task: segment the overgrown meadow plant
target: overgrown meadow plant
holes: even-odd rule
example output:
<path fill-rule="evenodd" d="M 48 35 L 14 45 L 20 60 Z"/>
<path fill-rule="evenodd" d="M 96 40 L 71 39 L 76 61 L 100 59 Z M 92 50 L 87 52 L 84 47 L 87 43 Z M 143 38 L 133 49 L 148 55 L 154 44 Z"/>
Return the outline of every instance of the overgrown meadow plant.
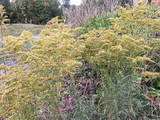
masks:
<path fill-rule="evenodd" d="M 86 48 L 84 54 L 84 59 L 88 61 L 91 64 L 96 67 L 97 72 L 100 72 L 101 79 L 103 88 L 107 89 L 105 93 L 104 89 L 97 91 L 101 95 L 100 101 L 104 96 L 104 102 L 102 102 L 106 108 L 106 109 L 103 108 L 105 114 L 98 114 L 101 116 L 105 117 L 109 119 L 114 117 L 116 112 L 117 120 L 119 116 L 122 120 L 128 116 L 129 119 L 141 119 L 148 118 L 145 116 L 155 116 L 149 114 L 151 110 L 147 110 L 143 105 L 145 103 L 141 101 L 141 93 L 140 89 L 135 87 L 135 84 L 139 83 L 141 78 L 141 74 L 144 76 L 159 76 L 159 65 L 155 62 L 159 62 L 160 59 L 159 56 L 160 40 L 153 38 L 155 33 L 159 31 L 159 23 L 157 17 L 160 11 L 155 11 L 154 6 L 145 6 L 145 1 L 141 1 L 133 10 L 126 4 L 127 8 L 117 7 L 120 11 L 120 16 L 115 19 L 111 17 L 111 21 L 114 26 L 110 28 L 115 30 L 111 32 L 112 37 L 102 38 L 103 40 L 101 44 L 101 35 L 104 31 L 104 29 L 99 31 L 95 30 L 91 31 L 87 34 L 82 36 L 81 38 L 86 39 L 85 46 Z M 116 38 L 116 37 L 119 39 L 112 42 L 116 45 L 114 46 L 109 40 Z M 155 118 L 159 117 L 158 109 L 156 112 Z M 107 31 L 105 35 L 106 37 L 111 31 Z M 109 85 L 105 84 L 104 79 L 106 79 L 106 81 Z M 137 108 L 136 104 L 142 107 Z M 150 68 L 150 65 L 154 65 L 154 67 Z M 151 72 L 146 72 L 146 70 L 150 70 Z M 115 89 L 113 93 L 112 91 L 113 87 Z M 121 40 L 117 35 L 122 37 Z M 129 98 L 126 98 L 127 93 Z M 132 100 L 132 95 L 135 97 Z M 157 95 L 158 91 L 154 93 Z M 156 71 L 152 70 L 156 68 Z M 158 72 L 158 73 L 152 73 L 152 72 Z M 129 92 L 123 92 L 127 90 Z M 112 111 L 111 108 L 115 108 Z M 134 24 L 137 26 L 135 28 Z M 113 95 L 118 95 L 114 97 Z M 140 111 L 143 109 L 145 111 Z M 125 99 L 122 98 L 125 96 Z M 107 95 L 109 96 L 107 99 Z M 128 102 L 125 100 L 129 100 Z M 153 96 L 153 90 L 152 93 Z"/>
<path fill-rule="evenodd" d="M 0 69 L 7 73 L 1 76 L 0 75 L 1 83 L 5 84 L 1 92 L 1 99 L 0 104 L 3 115 L 9 119 L 75 119 L 121 119 L 137 120 L 146 119 L 159 119 L 158 107 L 155 106 L 149 103 L 149 100 L 145 100 L 143 95 L 144 93 L 140 87 L 141 75 L 154 75 L 159 76 L 159 73 L 145 69 L 145 65 L 149 63 L 157 64 L 153 58 L 150 58 L 150 52 L 159 50 L 159 39 L 153 39 L 149 42 L 145 38 L 125 33 L 118 34 L 117 29 L 120 27 L 111 28 L 114 30 L 106 30 L 102 28 L 98 30 L 92 30 L 85 34 L 80 36 L 76 36 L 76 32 L 82 28 L 71 29 L 67 26 L 59 22 L 58 18 L 54 18 L 48 22 L 45 28 L 40 35 L 40 37 L 37 41 L 33 41 L 32 34 L 26 31 L 25 30 L 17 40 L 12 37 L 8 37 L 3 43 L 5 47 L 0 49 L 0 52 L 6 51 L 12 55 L 17 57 L 17 64 L 9 67 L 3 64 L 0 65 Z M 25 44 L 29 42 L 31 49 Z M 0 56 L 1 59 L 6 56 Z M 123 23 L 121 27 L 125 26 Z"/>
<path fill-rule="evenodd" d="M 118 8 L 119 14 L 117 15 L 121 16 L 114 19 L 115 18 L 110 18 L 111 22 L 112 22 L 112 26 L 110 26 L 111 29 L 115 29 L 113 30 L 118 34 L 126 34 L 131 36 L 135 38 L 136 39 L 143 37 L 146 41 L 147 40 L 151 41 L 154 36 L 156 32 L 159 32 L 160 25 L 159 20 L 160 22 L 160 18 L 158 18 L 159 14 L 159 11 L 157 6 L 155 7 L 156 4 L 153 1 L 151 6 L 149 5 L 145 5 L 145 4 L 147 0 L 140 0 L 142 1 L 138 2 L 138 5 L 133 7 L 133 9 L 131 9 L 129 5 L 126 4 L 126 8 L 123 8 L 119 6 L 116 6 L 117 10 Z"/>
<path fill-rule="evenodd" d="M 76 60 L 81 58 L 81 54 L 84 47 L 82 41 L 75 41 L 73 32 L 77 29 L 69 29 L 66 25 L 62 24 L 58 24 L 58 18 L 54 18 L 48 23 L 40 36 L 39 40 L 35 41 L 34 45 L 31 48 L 30 52 L 28 52 L 26 47 L 24 47 L 24 43 L 28 42 L 33 43 L 32 33 L 26 32 L 25 30 L 17 40 L 12 37 L 8 37 L 3 43 L 5 47 L 2 51 L 14 52 L 18 57 L 17 58 L 18 63 L 9 68 L 3 64 L 0 67 L 2 69 L 5 71 L 8 71 L 8 73 L 0 77 L 0 78 L 5 85 L 1 93 L 1 108 L 5 116 L 10 117 L 7 119 L 34 119 L 40 114 L 38 110 L 43 111 L 37 107 L 44 106 L 50 111 L 48 117 L 50 116 L 56 119 L 62 119 L 60 109 L 60 96 L 61 96 L 60 92 L 61 84 L 63 87 L 63 81 L 65 74 L 69 74 L 73 81 L 73 86 L 75 86 L 74 80 L 72 77 L 74 74 L 74 70 L 82 63 Z"/>
<path fill-rule="evenodd" d="M 137 85 L 140 81 L 139 80 L 140 74 L 143 70 L 143 63 L 146 61 L 155 62 L 149 58 L 146 57 L 147 51 L 153 49 L 143 40 L 136 40 L 133 38 L 126 35 L 118 36 L 111 30 L 106 30 L 105 32 L 103 28 L 99 30 L 94 30 L 85 35 L 83 35 L 79 38 L 87 39 L 85 41 L 85 50 L 83 56 L 84 59 L 94 66 L 96 66 L 97 71 L 101 72 L 100 73 L 101 82 L 100 95 L 102 100 L 103 97 L 104 101 L 104 106 L 103 110 L 105 114 L 103 114 L 103 118 L 105 115 L 105 119 L 109 119 L 113 117 L 114 119 L 118 119 L 122 117 L 122 118 L 128 116 L 129 120 L 130 118 L 136 115 L 133 115 L 134 111 L 133 106 L 136 102 L 132 100 L 132 94 L 134 93 L 135 98 L 133 99 L 137 99 L 135 94 L 133 90 L 136 90 Z M 140 93 L 136 93 L 140 98 Z M 142 70 L 139 73 L 138 70 Z M 139 100 L 136 101 L 138 102 Z"/>
<path fill-rule="evenodd" d="M 5 10 L 4 8 L 3 10 L 4 6 L 0 5 L 0 14 L 1 12 L 0 19 L 0 23 L 1 27 L 0 25 L 1 29 L 1 32 L 0 30 L 1 34 L 0 47 L 1 48 L 3 48 L 3 43 L 2 45 L 3 39 L 3 37 L 4 33 L 7 29 L 6 25 L 8 25 L 4 23 L 9 21 L 9 19 L 5 19 L 8 17 L 6 16 L 5 15 Z M 4 57 L 1 61 L 0 59 L 0 62 L 3 62 L 5 65 L 5 59 Z M 0 55 L 3 55 L 5 53 L 3 52 L 1 53 L 0 51 Z"/>
<path fill-rule="evenodd" d="M 160 53 L 159 49 L 160 43 L 159 39 L 156 38 L 159 37 L 157 33 L 159 33 L 160 31 L 160 18 L 158 17 L 160 13 L 160 9 L 155 2 L 151 2 L 153 3 L 150 5 L 145 5 L 145 4 L 147 0 L 141 0 L 138 4 L 138 5 L 133 7 L 133 9 L 131 9 L 127 4 L 125 9 L 119 6 L 116 6 L 116 9 L 117 7 L 119 13 L 119 17 L 115 18 L 116 19 L 110 18 L 112 24 L 109 29 L 113 29 L 116 33 L 117 35 L 121 35 L 126 34 L 134 38 L 134 39 L 138 39 L 145 38 L 143 39 L 149 43 L 147 44 L 155 48 L 150 51 L 148 51 L 148 55 L 147 56 L 158 63 L 158 64 L 153 63 L 151 64 L 146 64 L 146 62 L 145 61 L 145 66 L 149 66 L 144 70 L 151 70 L 152 72 L 157 71 L 155 72 L 160 72 L 159 69 L 159 53 Z"/>

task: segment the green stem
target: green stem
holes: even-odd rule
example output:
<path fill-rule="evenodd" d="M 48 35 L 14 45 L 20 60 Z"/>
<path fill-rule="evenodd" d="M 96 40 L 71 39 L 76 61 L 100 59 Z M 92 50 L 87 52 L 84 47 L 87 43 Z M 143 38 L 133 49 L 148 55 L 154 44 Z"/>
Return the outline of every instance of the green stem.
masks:
<path fill-rule="evenodd" d="M 101 75 L 102 77 L 101 77 L 104 90 L 104 96 L 106 108 L 106 112 L 108 119 L 109 120 L 110 118 L 108 108 L 106 96 L 105 87 L 104 78 L 103 78 L 102 69 L 100 69 Z"/>
<path fill-rule="evenodd" d="M 118 100 L 117 98 L 116 110 L 117 116 L 117 120 L 118 120 L 118 114 L 119 116 L 118 112 L 118 108 L 119 110 L 118 105 Z M 116 97 L 118 97 L 118 91 L 117 89 Z"/>
<path fill-rule="evenodd" d="M 132 88 L 133 84 L 132 86 L 132 81 L 131 79 L 130 87 L 130 91 L 129 104 L 129 120 L 130 120 L 130 114 L 131 112 L 130 113 L 131 109 L 131 105 L 132 93 Z"/>
<path fill-rule="evenodd" d="M 75 93 L 76 95 L 75 98 L 76 96 L 76 101 L 78 101 L 78 108 L 80 115 L 81 120 L 82 118 L 82 114 L 81 113 L 79 100 L 78 93 L 77 95 L 76 92 L 76 85 L 74 77 L 72 77 L 74 86 L 74 95 Z"/>
<path fill-rule="evenodd" d="M 54 103 L 56 107 L 59 117 L 60 120 L 62 120 L 62 117 L 60 116 L 59 103 L 59 98 L 57 94 L 57 100 L 55 99 L 54 94 L 52 91 L 52 89 L 48 82 L 47 83 L 50 90 L 50 94 L 52 98 L 54 101 Z M 52 111 L 55 115 L 54 107 Z"/>
<path fill-rule="evenodd" d="M 118 84 L 119 76 L 118 78 L 119 74 L 118 76 L 119 70 L 118 65 L 119 67 L 118 58 L 117 59 L 117 75 L 116 88 L 116 97 L 117 99 L 116 108 L 117 120 L 118 120 L 118 114 L 119 116 L 118 111 L 119 111 L 118 104 Z"/>

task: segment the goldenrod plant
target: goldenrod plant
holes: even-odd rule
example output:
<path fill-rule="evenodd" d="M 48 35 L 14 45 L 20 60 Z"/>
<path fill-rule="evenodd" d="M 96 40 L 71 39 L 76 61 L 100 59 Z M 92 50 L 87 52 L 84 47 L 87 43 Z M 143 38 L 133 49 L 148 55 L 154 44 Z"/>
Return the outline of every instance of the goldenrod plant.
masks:
<path fill-rule="evenodd" d="M 118 36 L 111 30 L 106 30 L 105 32 L 103 28 L 99 30 L 95 30 L 91 31 L 87 34 L 80 37 L 85 38 L 85 50 L 83 55 L 84 59 L 95 65 L 97 70 L 98 68 L 101 74 L 102 86 L 103 87 L 102 92 L 105 102 L 106 107 L 106 111 L 104 108 L 109 119 L 110 116 L 108 116 L 111 112 L 112 114 L 114 110 L 116 110 L 117 118 L 118 120 L 119 118 L 120 105 L 118 105 L 121 97 L 119 96 L 124 91 L 121 91 L 122 88 L 120 83 L 123 82 L 129 82 L 129 88 L 128 88 L 130 92 L 128 97 L 129 101 L 128 107 L 129 111 L 129 116 L 130 118 L 131 107 L 132 91 L 133 87 L 133 83 L 136 82 L 138 83 L 138 76 L 137 69 L 142 69 L 143 71 L 143 66 L 145 61 L 149 61 L 154 63 L 154 61 L 149 58 L 146 57 L 148 51 L 152 49 L 144 40 L 138 39 L 140 40 L 135 40 L 135 39 L 126 35 Z M 113 102 L 109 103 L 114 99 L 115 103 Z M 129 76 L 129 78 L 125 79 L 126 76 Z M 121 74 L 125 72 L 125 76 Z M 112 90 L 114 85 L 115 87 L 113 91 Z M 111 92 L 112 91 L 112 97 L 110 92 L 109 91 Z"/>
<path fill-rule="evenodd" d="M 116 6 L 119 12 L 119 16 L 121 16 L 116 18 L 117 19 L 111 18 L 110 19 L 112 23 L 112 26 L 109 28 L 113 28 L 116 33 L 119 34 L 126 34 L 131 36 L 135 38 L 136 39 L 143 37 L 146 40 L 152 39 L 156 32 L 160 32 L 159 27 L 160 29 L 160 22 L 159 24 L 160 18 L 157 18 L 159 14 L 159 10 L 156 10 L 155 6 L 153 4 L 155 4 L 154 1 L 151 6 L 149 5 L 145 5 L 145 4 L 147 0 L 140 0 L 142 1 L 138 2 L 138 5 L 133 7 L 133 9 L 130 8 L 129 5 L 126 5 L 126 8 L 123 8 L 119 6 Z"/>
<path fill-rule="evenodd" d="M 17 40 L 12 37 L 8 37 L 3 43 L 5 47 L 2 51 L 14 52 L 17 56 L 18 63 L 15 65 L 9 68 L 5 65 L 1 65 L 1 69 L 5 71 L 10 71 L 6 75 L 0 76 L 0 80 L 1 79 L 5 81 L 1 82 L 5 84 L 3 91 L 1 93 L 1 107 L 4 111 L 4 115 L 10 117 L 7 119 L 34 119 L 37 115 L 36 111 L 38 110 L 38 106 L 45 104 L 48 104 L 48 106 L 54 116 L 52 117 L 62 119 L 61 114 L 59 109 L 60 105 L 59 102 L 60 95 L 59 89 L 58 85 L 64 82 L 62 80 L 65 74 L 69 74 L 70 76 L 74 76 L 74 70 L 82 63 L 76 60 L 81 58 L 81 53 L 83 52 L 84 46 L 80 41 L 76 41 L 73 34 L 74 30 L 69 28 L 65 25 L 57 23 L 59 22 L 58 18 L 54 18 L 48 23 L 40 36 L 39 40 L 35 41 L 35 45 L 32 46 L 29 53 L 25 47 L 25 42 L 33 42 L 32 34 L 26 31 L 25 30 Z M 44 103 L 45 100 L 49 101 L 51 103 Z M 75 84 L 73 78 L 73 82 L 75 86 Z"/>
<path fill-rule="evenodd" d="M 4 8 L 3 10 L 4 6 L 0 5 L 0 14 L 1 12 L 0 18 L 1 32 L 1 36 L 0 45 L 1 47 L 0 48 L 3 48 L 3 43 L 2 45 L 3 39 L 3 35 L 6 29 L 8 29 L 4 26 L 6 21 L 7 22 L 10 20 L 5 18 L 7 18 L 7 16 L 5 16 L 5 10 Z M 4 65 L 5 63 L 5 59 L 3 57 L 2 61 Z M 0 54 L 1 55 L 3 55 L 5 53 L 3 52 L 1 53 Z M 6 24 L 6 25 L 7 25 L 8 24 Z"/>
<path fill-rule="evenodd" d="M 128 119 L 130 120 L 135 119 L 139 120 L 144 119 L 160 119 L 159 108 L 148 100 L 144 98 L 144 95 L 149 96 L 150 94 L 142 89 L 140 85 L 142 76 L 146 75 L 159 77 L 159 71 L 154 71 L 145 67 L 149 64 L 155 64 L 159 67 L 156 62 L 158 58 L 151 57 L 154 50 L 155 51 L 159 52 L 159 39 L 146 40 L 144 36 L 132 35 L 128 32 L 119 34 L 116 27 L 108 30 L 101 28 L 98 30 L 92 30 L 87 33 L 80 36 L 76 35 L 77 31 L 84 28 L 78 28 L 72 29 L 59 21 L 57 17 L 49 21 L 41 32 L 39 39 L 34 41 L 32 37 L 32 33 L 24 31 L 17 40 L 12 37 L 7 37 L 3 43 L 5 47 L 0 50 L 0 52 L 14 53 L 7 57 L 16 56 L 17 58 L 17 64 L 10 67 L 3 64 L 0 65 L 0 69 L 7 73 L 1 76 L 0 77 L 1 81 L 4 85 L 0 93 L 0 109 L 5 117 L 11 120 L 24 119 L 28 120 L 37 119 L 59 120 L 72 119 L 105 119 L 110 120 L 114 119 L 121 120 Z M 27 48 L 26 43 L 30 43 L 31 48 Z M 158 93 L 156 100 L 159 100 Z M 1 59 L 6 56 L 0 56 Z M 152 34 L 150 30 L 148 34 Z M 123 28 L 125 25 L 121 24 Z"/>

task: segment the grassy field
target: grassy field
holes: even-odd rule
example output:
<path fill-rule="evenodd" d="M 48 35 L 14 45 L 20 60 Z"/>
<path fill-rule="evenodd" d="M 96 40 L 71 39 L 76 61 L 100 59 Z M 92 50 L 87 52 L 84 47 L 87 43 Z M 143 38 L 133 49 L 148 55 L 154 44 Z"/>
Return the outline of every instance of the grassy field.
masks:
<path fill-rule="evenodd" d="M 42 29 L 46 26 L 42 25 L 35 26 L 33 25 L 28 25 L 14 24 L 10 24 L 12 25 L 8 25 L 7 28 L 9 29 L 5 30 L 4 35 L 5 37 L 9 36 L 13 36 L 17 37 L 20 36 L 21 33 L 25 30 L 31 32 L 32 32 L 33 36 L 36 36 L 40 34 L 41 29 Z M 0 36 L 1 38 L 1 33 Z"/>

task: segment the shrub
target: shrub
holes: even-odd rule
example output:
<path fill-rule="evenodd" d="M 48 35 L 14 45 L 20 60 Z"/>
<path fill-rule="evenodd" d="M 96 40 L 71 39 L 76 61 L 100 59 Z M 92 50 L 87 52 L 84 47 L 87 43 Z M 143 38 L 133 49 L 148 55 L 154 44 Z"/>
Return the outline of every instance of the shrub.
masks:
<path fill-rule="evenodd" d="M 109 19 L 110 18 L 114 18 L 118 17 L 116 12 L 107 12 L 109 13 L 105 13 L 97 17 L 96 15 L 92 16 L 85 22 L 80 25 L 80 26 L 84 28 L 84 29 L 81 30 L 76 33 L 79 35 L 87 33 L 92 30 L 95 29 L 97 30 L 103 27 L 106 31 L 107 30 L 110 28 L 111 22 Z"/>

